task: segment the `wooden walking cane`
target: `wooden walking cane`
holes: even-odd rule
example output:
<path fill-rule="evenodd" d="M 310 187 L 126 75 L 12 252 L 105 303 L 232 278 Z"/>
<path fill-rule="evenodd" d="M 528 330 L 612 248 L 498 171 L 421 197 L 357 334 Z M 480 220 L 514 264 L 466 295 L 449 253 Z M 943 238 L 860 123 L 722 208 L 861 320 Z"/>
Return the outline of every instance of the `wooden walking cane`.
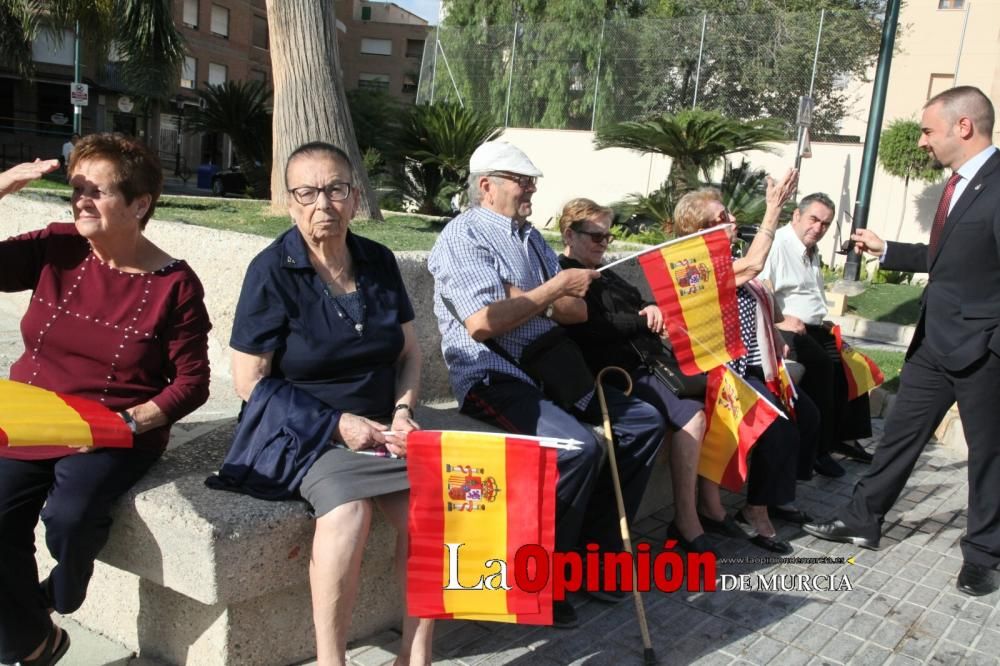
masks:
<path fill-rule="evenodd" d="M 638 580 L 634 553 L 622 493 L 616 458 L 610 419 L 602 384 L 602 380 L 606 372 L 613 371 L 621 373 L 627 381 L 626 396 L 632 392 L 632 381 L 630 375 L 622 367 L 610 366 L 602 369 L 597 375 L 595 382 L 602 414 L 610 467 L 615 495 L 622 541 L 629 554 L 632 565 L 632 591 L 644 649 L 643 655 L 644 665 L 651 666 L 656 664 L 655 652 L 652 647 L 641 594 L 636 584 Z"/>

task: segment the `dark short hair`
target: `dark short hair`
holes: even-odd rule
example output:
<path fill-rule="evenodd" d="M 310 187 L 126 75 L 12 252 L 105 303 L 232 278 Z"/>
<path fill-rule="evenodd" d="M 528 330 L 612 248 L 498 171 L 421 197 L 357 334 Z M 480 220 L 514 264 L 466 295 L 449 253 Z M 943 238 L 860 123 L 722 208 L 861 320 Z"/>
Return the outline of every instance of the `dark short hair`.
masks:
<path fill-rule="evenodd" d="M 809 206 L 814 203 L 819 203 L 828 208 L 835 214 L 836 212 L 836 207 L 832 199 L 824 193 L 818 192 L 803 197 L 799 202 L 797 207 L 800 215 L 805 213 Z"/>
<path fill-rule="evenodd" d="M 954 121 L 960 116 L 966 116 L 972 119 L 975 128 L 978 133 L 988 137 L 992 136 L 995 117 L 993 105 L 987 96 L 979 89 L 973 86 L 958 86 L 939 93 L 927 101 L 924 108 L 940 103 L 944 112 L 948 114 L 949 120 Z"/>
<path fill-rule="evenodd" d="M 286 162 L 284 173 L 285 183 L 286 189 L 288 186 L 288 171 L 292 162 L 301 157 L 308 156 L 314 157 L 320 155 L 325 155 L 335 160 L 341 160 L 353 173 L 354 168 L 350 158 L 346 152 L 339 147 L 327 142 L 317 141 L 313 141 L 302 145 L 295 149 L 289 156 Z"/>
<path fill-rule="evenodd" d="M 123 196 L 127 204 L 131 204 L 137 196 L 148 195 L 152 196 L 150 206 L 139 222 L 140 229 L 144 229 L 154 210 L 163 186 L 163 176 L 161 164 L 156 154 L 141 140 L 118 133 L 95 133 L 82 138 L 76 143 L 70 157 L 67 171 L 71 177 L 82 162 L 104 160 L 113 164 L 115 175 L 115 186 Z"/>

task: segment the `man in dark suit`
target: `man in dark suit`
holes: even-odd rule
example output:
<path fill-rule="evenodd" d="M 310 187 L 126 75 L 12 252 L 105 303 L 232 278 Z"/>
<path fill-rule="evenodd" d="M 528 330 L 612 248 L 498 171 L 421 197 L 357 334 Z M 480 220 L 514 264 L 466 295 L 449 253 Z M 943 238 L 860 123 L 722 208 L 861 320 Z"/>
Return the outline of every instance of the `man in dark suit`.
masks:
<path fill-rule="evenodd" d="M 936 212 L 929 245 L 885 242 L 869 230 L 859 230 L 851 236 L 858 250 L 879 256 L 885 269 L 928 272 L 919 321 L 902 371 L 899 391 L 869 472 L 856 484 L 851 502 L 840 509 L 832 521 L 804 525 L 805 531 L 820 538 L 878 549 L 883 519 L 898 498 L 922 451 L 953 402 L 957 401 L 968 446 L 969 505 L 966 534 L 960 542 L 964 561 L 956 583 L 961 592 L 977 596 L 994 592 L 1000 584 L 1000 429 L 1000 331 L 1000 154 L 992 144 L 994 110 L 990 101 L 979 89 L 962 85 L 930 98 L 922 112 L 920 145 L 942 165 L 953 170 Z"/>

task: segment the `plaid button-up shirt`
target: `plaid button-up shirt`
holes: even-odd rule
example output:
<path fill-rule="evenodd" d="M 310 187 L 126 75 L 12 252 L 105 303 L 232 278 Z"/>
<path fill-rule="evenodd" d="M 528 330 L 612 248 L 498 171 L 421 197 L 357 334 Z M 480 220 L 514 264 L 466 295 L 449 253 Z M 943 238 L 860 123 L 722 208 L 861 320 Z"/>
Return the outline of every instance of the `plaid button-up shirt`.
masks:
<path fill-rule="evenodd" d="M 442 299 L 449 299 L 462 321 L 490 304 L 508 298 L 504 285 L 512 285 L 524 291 L 532 290 L 560 271 L 557 256 L 531 224 L 525 223 L 520 229 L 512 219 L 482 207 L 475 207 L 454 218 L 442 232 L 428 257 L 428 267 L 435 280 L 434 310 L 442 336 L 442 348 L 454 394 L 461 405 L 470 387 L 486 379 L 489 372 L 503 373 L 533 384 L 521 370 L 471 337 L 463 324 L 450 313 Z M 493 339 L 516 360 L 525 347 L 557 324 L 542 316 L 536 316 L 514 329 Z"/>

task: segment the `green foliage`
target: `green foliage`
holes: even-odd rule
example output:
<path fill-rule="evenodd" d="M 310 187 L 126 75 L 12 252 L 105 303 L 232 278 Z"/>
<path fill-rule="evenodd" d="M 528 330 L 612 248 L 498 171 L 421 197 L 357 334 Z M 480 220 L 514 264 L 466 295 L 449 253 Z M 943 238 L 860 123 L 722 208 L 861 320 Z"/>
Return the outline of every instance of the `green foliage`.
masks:
<path fill-rule="evenodd" d="M 266 84 L 260 81 L 245 81 L 231 80 L 219 85 L 210 85 L 196 92 L 204 108 L 193 112 L 186 123 L 188 129 L 200 132 L 216 132 L 228 135 L 237 154 L 241 168 L 257 198 L 269 198 L 271 159 L 271 115 L 268 105 L 271 94 Z"/>
<path fill-rule="evenodd" d="M 851 314 L 873 320 L 913 326 L 918 321 L 920 306 L 920 298 L 924 288 L 919 285 L 871 284 L 861 294 L 847 298 L 848 310 Z"/>
<path fill-rule="evenodd" d="M 600 128 L 595 135 L 594 144 L 599 149 L 614 147 L 628 148 L 644 154 L 653 153 L 672 157 L 672 163 L 668 180 L 673 191 L 680 195 L 697 187 L 699 174 L 708 177 L 710 169 L 727 154 L 755 150 L 768 150 L 767 142 L 783 139 L 784 132 L 776 122 L 770 119 L 744 123 L 727 118 L 718 113 L 692 108 L 675 114 L 663 114 L 644 121 L 627 121 Z"/>
<path fill-rule="evenodd" d="M 914 277 L 914 273 L 910 272 L 890 270 L 884 269 L 876 266 L 872 280 L 872 284 L 891 284 L 896 285 L 911 284 Z"/>
<path fill-rule="evenodd" d="M 405 197 L 415 204 L 418 212 L 424 214 L 445 214 L 451 211 L 450 198 L 464 190 L 468 176 L 468 163 L 473 152 L 480 144 L 497 136 L 500 131 L 487 116 L 456 104 L 448 102 L 410 107 L 395 145 L 396 160 L 401 166 L 396 175 Z"/>
<path fill-rule="evenodd" d="M 878 159 L 884 170 L 892 175 L 904 178 L 907 184 L 912 179 L 928 182 L 934 182 L 940 179 L 943 170 L 934 166 L 934 161 L 928 153 L 917 145 L 922 133 L 918 122 L 910 120 L 895 120 L 883 131 L 880 137 Z"/>
<path fill-rule="evenodd" d="M 355 90 L 347 91 L 346 95 L 359 148 L 363 152 L 373 148 L 384 156 L 391 154 L 394 139 L 399 130 L 399 119 L 402 112 L 401 105 L 397 99 L 385 91 L 360 88 Z"/>
<path fill-rule="evenodd" d="M 823 280 L 826 285 L 830 285 L 843 278 L 843 266 L 833 268 L 823 263 L 821 268 L 823 275 Z M 869 275 L 868 262 L 862 261 L 859 268 L 859 281 L 866 282 L 869 280 Z"/>
<path fill-rule="evenodd" d="M 132 95 L 149 100 L 162 100 L 174 89 L 185 52 L 184 40 L 173 21 L 171 0 L 50 0 L 44 3 L 37 0 L 3 0 L 0 4 L 0 59 L 27 77 L 34 73 L 30 44 L 41 30 L 50 30 L 60 40 L 64 29 L 72 30 L 78 24 L 82 42 L 97 59 L 98 65 L 105 62 L 113 44 L 121 60 L 121 72 L 126 89 Z"/>
<path fill-rule="evenodd" d="M 618 225 L 621 234 L 641 234 L 649 232 L 662 233 L 669 225 L 677 198 L 668 184 L 647 195 L 643 195 L 639 193 L 632 193 L 623 200 L 610 204 L 616 214 L 616 220 L 620 221 Z M 639 239 L 634 242 L 644 242 Z"/>

